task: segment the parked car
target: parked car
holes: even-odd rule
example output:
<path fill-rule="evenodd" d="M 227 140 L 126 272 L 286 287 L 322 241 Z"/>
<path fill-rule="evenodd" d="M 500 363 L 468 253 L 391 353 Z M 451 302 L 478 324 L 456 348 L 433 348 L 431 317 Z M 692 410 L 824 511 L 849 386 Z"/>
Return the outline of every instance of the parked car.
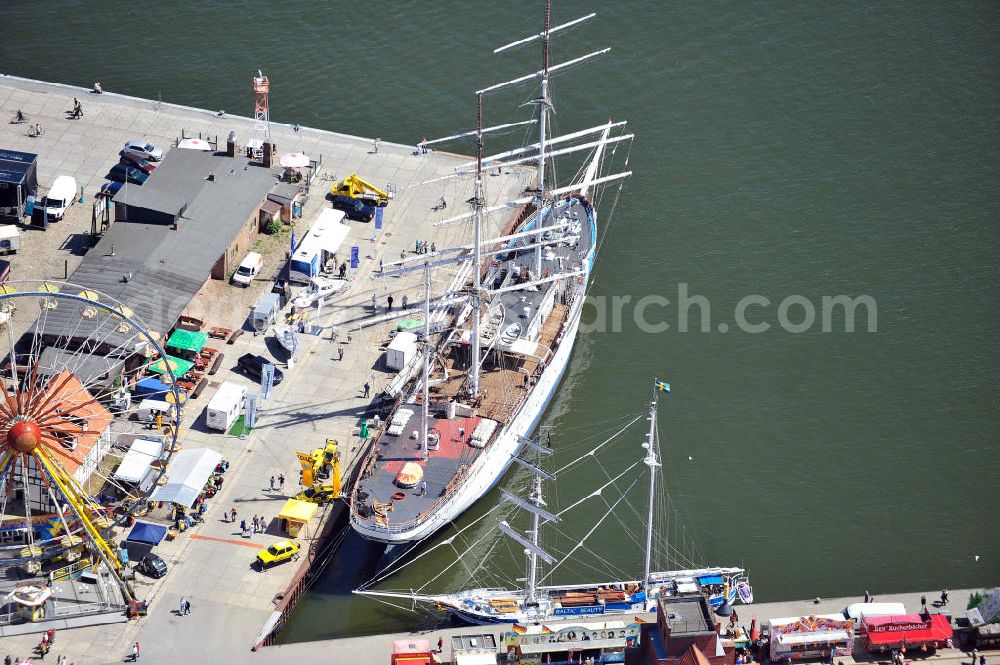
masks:
<path fill-rule="evenodd" d="M 147 180 L 149 176 L 141 171 L 125 164 L 120 163 L 113 166 L 110 170 L 108 175 L 108 179 L 120 182 L 126 182 L 141 185 Z"/>
<path fill-rule="evenodd" d="M 297 559 L 300 548 L 300 544 L 289 540 L 282 540 L 271 545 L 257 554 L 257 561 L 262 569 L 280 563 L 290 560 Z"/>
<path fill-rule="evenodd" d="M 115 181 L 103 183 L 97 195 L 99 197 L 103 197 L 112 198 L 118 191 L 122 187 L 123 183 Z"/>
<path fill-rule="evenodd" d="M 334 208 L 345 212 L 348 218 L 356 221 L 369 222 L 373 219 L 376 213 L 376 208 L 366 204 L 362 201 L 348 196 L 340 195 L 336 195 L 332 197 L 332 204 Z"/>
<path fill-rule="evenodd" d="M 262 376 L 262 369 L 265 364 L 270 364 L 274 365 L 275 363 L 263 356 L 250 353 L 246 353 L 237 360 L 237 366 L 247 375 L 259 381 Z M 273 385 L 278 385 L 283 378 L 283 372 L 275 366 L 273 380 Z"/>
<path fill-rule="evenodd" d="M 166 575 L 168 571 L 167 565 L 162 558 L 154 554 L 146 554 L 139 562 L 136 566 L 137 571 L 149 577 L 156 578 L 160 578 Z"/>
<path fill-rule="evenodd" d="M 150 161 L 160 161 L 163 157 L 163 151 L 154 145 L 145 141 L 138 140 L 126 142 L 122 153 L 129 153 Z"/>
<path fill-rule="evenodd" d="M 131 166 L 147 174 L 151 174 L 157 167 L 148 161 L 131 152 L 122 151 L 120 159 L 121 163 Z"/>
<path fill-rule="evenodd" d="M 237 285 L 247 287 L 252 283 L 253 279 L 263 268 L 264 263 L 263 258 L 259 253 L 253 252 L 249 252 L 241 262 L 239 266 L 232 276 L 232 282 Z"/>

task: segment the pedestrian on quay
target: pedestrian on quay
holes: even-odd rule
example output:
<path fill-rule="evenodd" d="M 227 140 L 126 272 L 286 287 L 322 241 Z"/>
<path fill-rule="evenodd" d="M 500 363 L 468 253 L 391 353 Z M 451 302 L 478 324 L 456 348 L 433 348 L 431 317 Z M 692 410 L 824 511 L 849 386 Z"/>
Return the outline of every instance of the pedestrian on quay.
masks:
<path fill-rule="evenodd" d="M 247 529 L 246 521 L 245 519 L 240 521 L 240 528 L 243 533 L 245 533 Z"/>
<path fill-rule="evenodd" d="M 182 596 L 179 602 L 178 613 L 182 617 L 185 613 L 185 607 L 186 599 Z"/>
<path fill-rule="evenodd" d="M 283 488 L 285 483 L 285 478 L 283 474 L 279 474 L 278 478 L 279 486 L 279 491 L 284 489 Z"/>
<path fill-rule="evenodd" d="M 344 350 L 343 346 L 339 346 L 338 349 L 338 361 L 342 361 L 343 359 L 344 354 Z"/>
<path fill-rule="evenodd" d="M 394 299 L 392 295 L 387 296 L 388 312 L 391 312 L 393 307 Z"/>
<path fill-rule="evenodd" d="M 252 516 L 252 531 L 255 533 L 259 532 L 258 531 L 258 518 L 256 515 Z"/>
<path fill-rule="evenodd" d="M 946 606 L 948 603 L 949 590 L 946 587 L 941 593 L 940 601 L 942 606 Z"/>
<path fill-rule="evenodd" d="M 138 660 L 140 655 L 140 646 L 139 642 L 136 642 L 132 650 L 132 661 L 134 662 Z"/>
<path fill-rule="evenodd" d="M 871 595 L 870 591 L 866 588 L 864 592 L 864 603 L 868 603 L 871 602 Z"/>
<path fill-rule="evenodd" d="M 368 398 L 370 393 L 370 384 L 366 381 L 363 387 L 363 396 L 364 398 Z"/>
<path fill-rule="evenodd" d="M 47 632 L 48 640 L 48 644 L 51 646 L 54 642 L 55 631 L 54 628 L 50 628 Z"/>
<path fill-rule="evenodd" d="M 408 309 L 409 304 L 408 301 L 408 296 L 404 294 L 402 297 L 401 304 L 402 309 Z"/>
<path fill-rule="evenodd" d="M 979 657 L 979 665 L 986 665 L 986 658 L 984 654 L 980 654 Z"/>
<path fill-rule="evenodd" d="M 373 154 L 377 154 L 381 140 L 380 138 L 375 138 L 373 142 Z"/>
<path fill-rule="evenodd" d="M 437 642 L 437 651 L 439 654 L 443 652 L 443 637 L 439 636 L 439 638 Z"/>
<path fill-rule="evenodd" d="M 273 474 L 270 478 L 269 484 L 272 491 L 275 489 L 275 480 L 276 480 L 274 475 Z"/>
<path fill-rule="evenodd" d="M 259 533 L 265 533 L 267 523 L 263 515 L 258 516 Z"/>
<path fill-rule="evenodd" d="M 431 244 L 431 253 L 435 253 L 437 251 L 436 248 L 436 244 L 437 243 L 433 242 Z"/>
<path fill-rule="evenodd" d="M 926 594 L 922 594 L 921 597 L 920 601 L 922 609 L 922 611 L 926 612 L 927 610 L 927 599 Z"/>
<path fill-rule="evenodd" d="M 378 314 L 379 309 L 378 308 L 378 302 L 377 297 L 373 292 L 372 299 L 372 306 L 373 314 Z"/>
<path fill-rule="evenodd" d="M 230 511 L 231 515 L 231 521 L 235 523 L 237 516 L 237 510 L 235 506 L 232 506 Z"/>

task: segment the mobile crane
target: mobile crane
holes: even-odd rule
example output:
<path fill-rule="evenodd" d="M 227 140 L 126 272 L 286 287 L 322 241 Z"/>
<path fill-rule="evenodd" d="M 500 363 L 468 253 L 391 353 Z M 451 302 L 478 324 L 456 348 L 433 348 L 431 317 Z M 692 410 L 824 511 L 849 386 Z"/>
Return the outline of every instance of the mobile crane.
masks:
<path fill-rule="evenodd" d="M 345 196 L 359 200 L 368 205 L 380 207 L 386 206 L 391 198 L 392 194 L 369 183 L 353 172 L 350 176 L 332 186 L 330 191 L 332 196 Z"/>

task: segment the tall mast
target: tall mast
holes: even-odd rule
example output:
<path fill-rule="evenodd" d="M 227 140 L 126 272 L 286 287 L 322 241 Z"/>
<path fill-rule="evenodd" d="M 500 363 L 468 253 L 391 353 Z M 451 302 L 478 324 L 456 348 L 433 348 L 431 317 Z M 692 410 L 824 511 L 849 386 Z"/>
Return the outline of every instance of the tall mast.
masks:
<path fill-rule="evenodd" d="M 525 603 L 536 602 L 537 588 L 538 549 L 540 517 L 539 512 L 534 512 L 532 519 L 531 542 L 535 547 L 529 550 L 528 573 L 526 581 L 526 588 Z M 540 473 L 536 473 L 534 477 L 534 486 L 530 499 L 537 508 L 541 508 L 545 506 L 542 494 L 542 477 Z M 536 452 L 536 466 L 540 469 L 542 452 L 539 448 Z"/>
<path fill-rule="evenodd" d="M 643 447 L 647 449 L 647 454 L 643 461 L 650 468 L 649 497 L 645 562 L 644 587 L 645 595 L 648 603 L 649 595 L 652 553 L 653 528 L 655 501 L 655 484 L 656 468 L 660 465 L 657 459 L 655 436 L 655 431 L 657 411 L 657 400 L 661 385 L 669 386 L 657 380 L 654 380 L 653 394 L 650 407 L 650 427 L 647 440 Z"/>
<path fill-rule="evenodd" d="M 429 455 L 428 428 L 429 414 L 429 384 L 430 368 L 429 361 L 430 339 L 430 263 L 425 260 L 424 267 L 424 329 L 423 352 L 423 384 L 421 445 L 422 457 L 426 460 Z"/>
<path fill-rule="evenodd" d="M 546 0 L 545 28 L 542 37 L 541 95 L 538 101 L 540 113 L 539 120 L 538 188 L 535 201 L 537 226 L 541 227 L 543 220 L 542 210 L 544 201 L 545 183 L 545 176 L 547 116 L 550 102 L 548 96 L 549 68 L 549 50 L 551 19 L 551 0 Z M 538 278 L 541 274 L 542 251 L 540 246 L 535 249 L 534 266 L 534 277 Z"/>
<path fill-rule="evenodd" d="M 477 92 L 476 173 L 474 197 L 472 202 L 474 215 L 473 268 L 473 287 L 471 297 L 472 311 L 472 363 L 469 388 L 472 398 L 477 397 L 479 393 L 480 377 L 480 359 L 481 347 L 479 326 L 480 322 L 481 260 L 481 223 L 483 203 L 482 182 L 483 136 L 483 92 Z"/>

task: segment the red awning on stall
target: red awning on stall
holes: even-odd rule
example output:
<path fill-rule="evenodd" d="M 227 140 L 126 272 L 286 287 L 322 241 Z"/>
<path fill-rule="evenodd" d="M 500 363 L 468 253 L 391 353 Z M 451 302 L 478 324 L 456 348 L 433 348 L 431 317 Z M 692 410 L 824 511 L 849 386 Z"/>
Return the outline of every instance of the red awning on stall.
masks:
<path fill-rule="evenodd" d="M 867 635 L 868 641 L 873 645 L 917 644 L 933 642 L 943 642 L 952 637 L 953 633 L 949 620 L 946 616 L 939 614 L 932 614 L 928 617 L 918 614 L 908 615 L 865 617 L 862 623 L 862 633 Z"/>

